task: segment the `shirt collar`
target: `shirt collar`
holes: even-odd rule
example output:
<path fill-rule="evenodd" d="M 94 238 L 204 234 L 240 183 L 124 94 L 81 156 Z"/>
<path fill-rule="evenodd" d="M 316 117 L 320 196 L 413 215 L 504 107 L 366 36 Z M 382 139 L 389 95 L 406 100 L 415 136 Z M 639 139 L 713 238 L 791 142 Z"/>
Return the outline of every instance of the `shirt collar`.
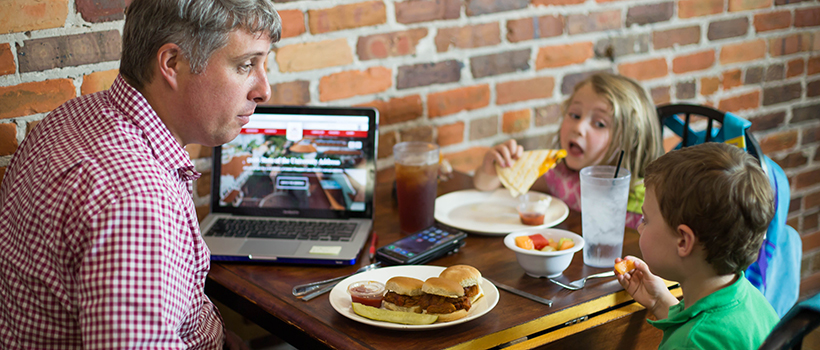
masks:
<path fill-rule="evenodd" d="M 698 316 L 700 313 L 720 308 L 734 307 L 739 301 L 736 296 L 740 288 L 745 277 L 743 272 L 741 272 L 734 283 L 724 288 L 720 289 L 705 297 L 699 300 L 684 310 L 685 300 L 669 308 L 669 317 L 665 319 L 654 321 L 650 321 L 652 325 L 662 330 L 667 328 L 679 326 Z M 727 303 L 730 299 L 732 301 Z"/>
<path fill-rule="evenodd" d="M 111 101 L 120 111 L 126 120 L 132 123 L 143 132 L 148 145 L 159 163 L 170 170 L 176 170 L 182 179 L 191 181 L 202 175 L 194 170 L 194 165 L 185 149 L 179 144 L 148 102 L 140 92 L 128 84 L 121 75 L 118 75 L 110 89 Z"/>

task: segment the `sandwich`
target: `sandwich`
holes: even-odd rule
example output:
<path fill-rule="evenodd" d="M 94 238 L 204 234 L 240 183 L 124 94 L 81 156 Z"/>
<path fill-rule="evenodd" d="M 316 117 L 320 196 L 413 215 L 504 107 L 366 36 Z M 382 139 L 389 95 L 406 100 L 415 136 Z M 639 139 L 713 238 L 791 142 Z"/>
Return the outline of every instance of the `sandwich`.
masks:
<path fill-rule="evenodd" d="M 471 306 L 470 299 L 465 296 L 464 290 L 459 283 L 445 278 L 435 277 L 430 277 L 423 283 L 422 290 L 425 294 L 420 298 L 420 305 L 425 314 L 431 314 L 439 316 L 437 322 L 447 322 L 452 321 L 466 317 Z"/>
<path fill-rule="evenodd" d="M 558 160 L 566 157 L 566 151 L 562 149 L 558 150 L 541 150 L 525 151 L 515 162 L 511 167 L 501 167 L 496 164 L 496 170 L 501 182 L 510 192 L 513 197 L 517 197 L 521 194 L 526 193 L 536 180 L 540 176 L 556 166 Z"/>
<path fill-rule="evenodd" d="M 455 265 L 443 270 L 439 277 L 452 280 L 458 283 L 464 290 L 464 294 L 470 301 L 473 304 L 485 295 L 480 285 L 482 278 L 480 271 L 472 266 L 466 265 Z"/>
<path fill-rule="evenodd" d="M 410 277 L 392 277 L 385 284 L 386 293 L 383 299 L 383 307 L 390 310 L 417 313 L 422 313 L 422 308 L 418 305 L 423 294 L 422 290 L 422 286 L 424 282 L 418 279 Z"/>

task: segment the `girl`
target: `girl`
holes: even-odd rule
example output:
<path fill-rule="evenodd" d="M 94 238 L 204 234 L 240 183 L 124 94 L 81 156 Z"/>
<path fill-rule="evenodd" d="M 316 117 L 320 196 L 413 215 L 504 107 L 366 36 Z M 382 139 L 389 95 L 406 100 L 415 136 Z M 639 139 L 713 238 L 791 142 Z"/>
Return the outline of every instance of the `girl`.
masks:
<path fill-rule="evenodd" d="M 616 165 L 620 151 L 624 151 L 622 166 L 632 173 L 626 225 L 635 229 L 640 221 L 644 192 L 643 179 L 645 166 L 651 161 L 663 154 L 661 131 L 655 107 L 646 91 L 637 82 L 622 76 L 600 72 L 577 84 L 571 96 L 563 105 L 563 120 L 560 127 L 558 140 L 561 148 L 567 150 L 567 157 L 554 168 L 548 172 L 531 187 L 533 191 L 546 192 L 562 200 L 573 210 L 580 211 L 580 169 L 592 165 Z M 490 149 L 485 155 L 482 164 L 475 172 L 474 185 L 477 189 L 485 191 L 496 189 L 501 185 L 495 169 L 495 164 L 505 167 L 509 166 L 523 153 L 523 148 L 512 139 Z"/>

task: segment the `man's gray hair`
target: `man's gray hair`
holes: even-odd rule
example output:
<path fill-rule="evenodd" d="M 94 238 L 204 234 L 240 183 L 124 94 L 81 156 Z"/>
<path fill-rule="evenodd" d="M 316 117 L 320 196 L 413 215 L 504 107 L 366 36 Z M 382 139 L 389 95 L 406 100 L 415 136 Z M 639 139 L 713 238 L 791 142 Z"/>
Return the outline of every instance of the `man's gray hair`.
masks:
<path fill-rule="evenodd" d="M 134 0 L 127 8 L 122 40 L 122 54 L 119 73 L 138 90 L 152 80 L 152 68 L 157 52 L 162 45 L 172 42 L 181 48 L 183 56 L 188 59 L 194 74 L 201 73 L 206 67 L 208 61 L 213 53 L 227 44 L 229 35 L 234 29 L 241 29 L 253 34 L 269 34 L 272 43 L 280 40 L 281 30 L 281 21 L 270 0 Z"/>

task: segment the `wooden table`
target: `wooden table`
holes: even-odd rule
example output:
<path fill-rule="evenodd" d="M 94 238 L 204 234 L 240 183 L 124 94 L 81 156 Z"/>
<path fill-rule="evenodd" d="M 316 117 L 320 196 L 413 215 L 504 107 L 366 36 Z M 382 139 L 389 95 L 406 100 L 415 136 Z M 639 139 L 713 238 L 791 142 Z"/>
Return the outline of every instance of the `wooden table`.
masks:
<path fill-rule="evenodd" d="M 341 349 L 473 349 L 494 348 L 517 349 L 531 348 L 578 349 L 657 349 L 662 333 L 646 323 L 646 310 L 631 299 L 614 278 L 594 279 L 587 282 L 587 287 L 578 291 L 568 291 L 546 280 L 528 277 L 517 263 L 514 253 L 503 245 L 503 236 L 485 236 L 471 234 L 460 252 L 434 261 L 430 265 L 447 266 L 464 263 L 474 266 L 490 279 L 553 300 L 553 306 L 549 307 L 501 290 L 497 306 L 487 314 L 475 320 L 435 330 L 409 332 L 372 327 L 349 319 L 337 313 L 331 306 L 327 294 L 305 303 L 290 294 L 293 285 L 349 274 L 368 263 L 366 247 L 362 254 L 360 263 L 355 266 L 337 267 L 220 263 L 213 263 L 206 286 L 206 293 L 262 327 L 300 349 L 334 348 Z M 379 236 L 379 247 L 400 238 L 396 203 L 391 194 L 392 179 L 380 178 L 376 196 L 376 216 L 374 226 Z M 583 265 L 582 253 L 578 252 L 562 278 L 567 281 L 607 270 Z M 452 179 L 439 185 L 439 194 L 472 187 L 471 177 L 457 173 Z M 624 245 L 624 254 L 640 256 L 637 232 L 627 229 Z M 568 218 L 556 227 L 581 233 L 580 213 L 571 212 Z M 679 297 L 680 289 L 674 285 L 669 288 Z"/>

